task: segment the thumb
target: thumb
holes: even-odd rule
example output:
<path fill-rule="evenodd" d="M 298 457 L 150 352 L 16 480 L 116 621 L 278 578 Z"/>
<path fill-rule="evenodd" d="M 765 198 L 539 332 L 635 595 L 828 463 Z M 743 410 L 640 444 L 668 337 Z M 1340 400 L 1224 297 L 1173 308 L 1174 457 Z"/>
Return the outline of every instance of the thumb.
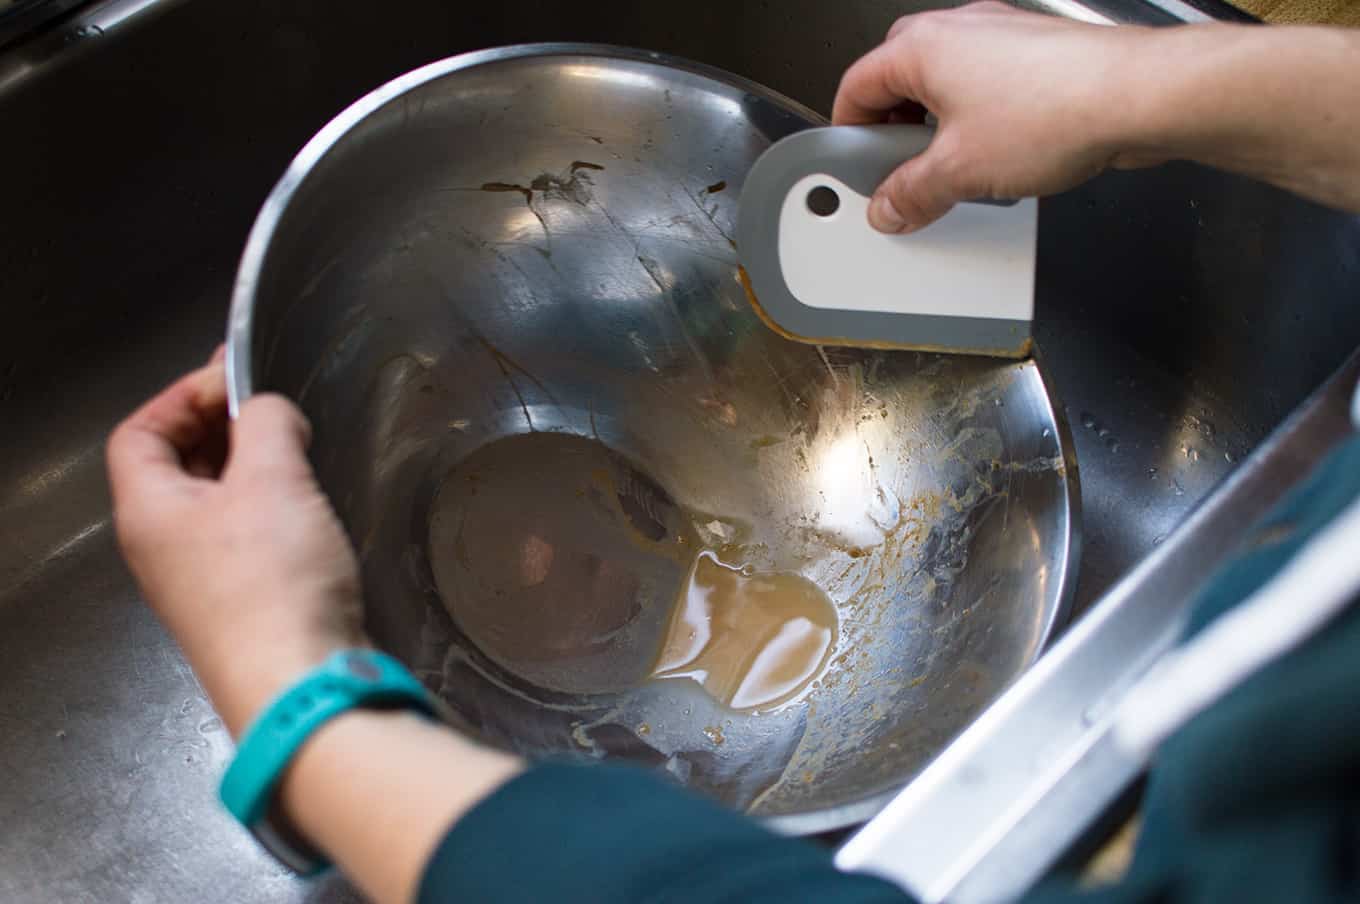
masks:
<path fill-rule="evenodd" d="M 876 191 L 869 206 L 868 219 L 875 229 L 888 233 L 902 233 L 918 230 L 945 215 L 955 204 L 971 196 L 958 181 L 957 168 L 951 165 L 938 134 L 925 151 L 902 164 L 886 178 Z"/>
<path fill-rule="evenodd" d="M 306 453 L 311 437 L 310 423 L 298 408 L 289 400 L 278 394 L 263 394 L 252 397 L 241 406 L 238 417 L 232 425 L 230 454 L 224 473 L 224 480 L 231 481 L 246 478 L 291 482 L 299 480 L 312 481 L 313 475 Z"/>

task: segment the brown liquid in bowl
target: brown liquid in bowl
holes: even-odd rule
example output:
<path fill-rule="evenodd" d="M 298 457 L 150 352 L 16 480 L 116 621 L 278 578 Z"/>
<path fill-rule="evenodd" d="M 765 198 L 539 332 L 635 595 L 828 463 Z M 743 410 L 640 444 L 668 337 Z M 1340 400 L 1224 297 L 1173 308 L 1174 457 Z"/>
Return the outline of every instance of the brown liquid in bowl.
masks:
<path fill-rule="evenodd" d="M 795 573 L 755 573 L 721 563 L 712 552 L 700 553 L 677 601 L 653 675 L 657 678 L 690 678 L 701 684 L 712 696 L 735 709 L 766 708 L 796 697 L 823 669 L 836 638 L 836 609 L 824 592 L 808 579 Z"/>

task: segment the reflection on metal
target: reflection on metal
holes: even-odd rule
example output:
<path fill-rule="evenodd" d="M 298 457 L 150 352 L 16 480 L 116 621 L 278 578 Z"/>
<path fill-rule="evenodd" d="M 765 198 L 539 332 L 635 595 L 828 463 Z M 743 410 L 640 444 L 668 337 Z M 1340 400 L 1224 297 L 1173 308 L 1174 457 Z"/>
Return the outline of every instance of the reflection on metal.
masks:
<path fill-rule="evenodd" d="M 20 1 L 10 10 L 0 10 L 0 51 L 8 44 L 12 45 L 0 61 L 0 93 L 14 87 L 46 66 L 74 58 L 77 51 L 87 48 L 93 42 L 153 11 L 158 12 L 176 4 L 178 0 L 41 0 Z"/>
<path fill-rule="evenodd" d="M 1180 0 L 1148 0 L 1146 1 L 1182 22 L 1189 23 L 1199 23 L 1215 21 L 1214 17 L 1209 15 L 1191 4 Z"/>
<path fill-rule="evenodd" d="M 19 40 L 30 34 L 82 4 L 86 0 L 0 0 L 0 49 L 11 42 Z"/>

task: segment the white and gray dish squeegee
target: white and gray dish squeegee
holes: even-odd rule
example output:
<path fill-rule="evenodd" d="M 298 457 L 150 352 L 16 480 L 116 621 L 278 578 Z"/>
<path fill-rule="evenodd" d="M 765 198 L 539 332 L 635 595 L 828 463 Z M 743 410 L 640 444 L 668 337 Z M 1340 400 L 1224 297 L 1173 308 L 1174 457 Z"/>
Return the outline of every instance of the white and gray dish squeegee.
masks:
<path fill-rule="evenodd" d="M 777 142 L 760 157 L 746 178 L 739 204 L 737 239 L 740 260 L 749 280 L 752 304 L 768 325 L 789 338 L 814 344 L 909 349 L 1020 358 L 1030 355 L 1037 224 L 1037 200 L 1012 202 L 972 201 L 960 204 L 938 221 L 912 234 L 890 235 L 877 232 L 867 222 L 867 208 L 875 188 L 903 162 L 926 149 L 934 130 L 926 126 L 877 125 L 816 128 L 796 133 Z"/>

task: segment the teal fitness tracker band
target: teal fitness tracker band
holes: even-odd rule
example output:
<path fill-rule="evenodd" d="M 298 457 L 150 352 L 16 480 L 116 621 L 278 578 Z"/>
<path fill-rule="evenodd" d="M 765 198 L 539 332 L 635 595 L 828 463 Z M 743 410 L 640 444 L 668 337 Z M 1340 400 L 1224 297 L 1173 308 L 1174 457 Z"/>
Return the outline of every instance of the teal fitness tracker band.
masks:
<path fill-rule="evenodd" d="M 302 875 L 312 875 L 329 865 L 317 852 L 306 849 L 269 820 L 276 785 L 297 751 L 314 731 L 330 719 L 352 708 L 411 708 L 437 719 L 437 704 L 422 684 L 398 660 L 374 650 L 354 649 L 336 653 L 300 679 L 267 706 L 241 737 L 236 755 L 221 781 L 220 796 L 227 809 L 282 863 Z"/>

